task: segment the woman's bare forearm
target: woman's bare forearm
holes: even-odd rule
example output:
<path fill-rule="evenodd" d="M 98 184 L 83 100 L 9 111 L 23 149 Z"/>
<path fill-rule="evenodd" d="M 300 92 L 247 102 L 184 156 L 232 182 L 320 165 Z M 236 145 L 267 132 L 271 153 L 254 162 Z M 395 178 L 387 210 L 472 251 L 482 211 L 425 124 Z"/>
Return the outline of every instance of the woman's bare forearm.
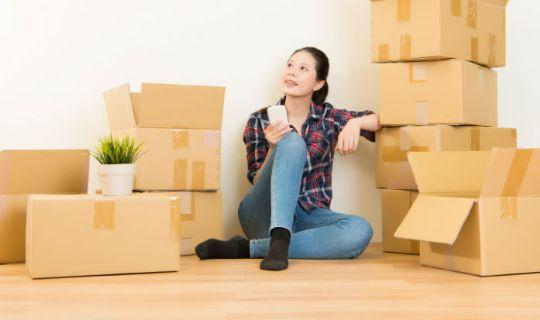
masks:
<path fill-rule="evenodd" d="M 361 124 L 361 129 L 369 131 L 377 131 L 381 129 L 381 127 L 378 114 L 371 114 L 369 115 L 364 116 L 357 118 L 356 117 Z"/>

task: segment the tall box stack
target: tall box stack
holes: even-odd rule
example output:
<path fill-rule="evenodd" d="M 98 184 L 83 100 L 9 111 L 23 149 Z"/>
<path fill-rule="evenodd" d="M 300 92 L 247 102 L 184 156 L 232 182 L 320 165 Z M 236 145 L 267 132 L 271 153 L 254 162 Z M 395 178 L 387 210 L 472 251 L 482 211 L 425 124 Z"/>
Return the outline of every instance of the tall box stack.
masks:
<path fill-rule="evenodd" d="M 505 13 L 507 0 L 371 0 L 371 44 L 372 62 L 379 63 L 380 85 L 380 119 L 383 129 L 377 133 L 376 152 L 376 186 L 382 190 L 383 249 L 387 252 L 418 254 L 422 248 L 417 241 L 395 238 L 394 233 L 418 195 L 418 187 L 407 158 L 408 152 L 451 151 L 488 151 L 498 147 L 516 147 L 516 129 L 497 127 L 497 74 L 492 68 L 505 66 Z M 455 165 L 449 161 L 448 166 Z"/>
<path fill-rule="evenodd" d="M 144 153 L 136 163 L 136 171 L 134 189 L 138 191 L 165 194 L 178 197 L 180 201 L 181 223 L 181 251 L 182 255 L 194 253 L 194 245 L 210 237 L 221 237 L 222 231 L 221 186 L 220 182 L 221 164 L 221 126 L 225 89 L 220 87 L 143 83 L 140 92 L 131 92 L 128 83 L 104 92 L 104 96 L 112 136 L 117 137 L 130 136 L 143 145 Z"/>

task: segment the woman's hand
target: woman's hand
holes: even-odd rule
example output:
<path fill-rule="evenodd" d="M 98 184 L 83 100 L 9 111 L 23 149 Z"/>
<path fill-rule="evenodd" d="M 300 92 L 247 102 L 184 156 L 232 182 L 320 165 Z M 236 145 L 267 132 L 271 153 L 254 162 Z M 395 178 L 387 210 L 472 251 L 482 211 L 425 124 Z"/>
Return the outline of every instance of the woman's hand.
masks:
<path fill-rule="evenodd" d="M 266 139 L 270 145 L 270 147 L 274 147 L 283 136 L 291 131 L 292 131 L 292 129 L 288 123 L 282 121 L 278 121 L 273 123 L 272 123 L 266 128 L 264 130 L 265 137 Z"/>
<path fill-rule="evenodd" d="M 350 119 L 346 124 L 338 136 L 338 140 L 336 146 L 336 151 L 338 151 L 340 155 L 347 155 L 357 150 L 360 137 L 360 132 L 362 129 L 370 131 L 377 131 L 381 129 L 379 118 L 377 114 L 371 114 L 366 116 Z"/>

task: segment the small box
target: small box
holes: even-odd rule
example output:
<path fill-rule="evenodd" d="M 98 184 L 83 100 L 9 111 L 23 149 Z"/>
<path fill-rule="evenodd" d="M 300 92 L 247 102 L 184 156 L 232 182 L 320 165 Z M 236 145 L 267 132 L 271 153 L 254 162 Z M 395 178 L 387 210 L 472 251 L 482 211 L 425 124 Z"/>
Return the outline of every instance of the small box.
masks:
<path fill-rule="evenodd" d="M 491 151 L 463 152 L 410 152 L 409 158 L 415 178 L 419 187 L 419 195 L 395 234 L 396 237 L 420 241 L 420 262 L 424 265 L 483 276 L 536 272 L 540 272 L 540 251 L 536 248 L 540 238 L 540 217 L 538 210 L 540 203 L 540 149 L 495 149 Z"/>

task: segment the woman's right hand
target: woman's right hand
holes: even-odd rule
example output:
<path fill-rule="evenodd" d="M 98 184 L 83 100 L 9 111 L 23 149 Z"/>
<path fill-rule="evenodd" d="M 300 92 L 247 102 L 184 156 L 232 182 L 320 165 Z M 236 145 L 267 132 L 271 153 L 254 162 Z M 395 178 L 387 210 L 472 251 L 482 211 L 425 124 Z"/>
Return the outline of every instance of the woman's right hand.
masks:
<path fill-rule="evenodd" d="M 275 146 L 278 142 L 285 134 L 289 133 L 292 129 L 289 124 L 289 123 L 282 121 L 277 121 L 273 123 L 272 123 L 266 128 L 264 130 L 265 137 L 271 147 Z"/>

